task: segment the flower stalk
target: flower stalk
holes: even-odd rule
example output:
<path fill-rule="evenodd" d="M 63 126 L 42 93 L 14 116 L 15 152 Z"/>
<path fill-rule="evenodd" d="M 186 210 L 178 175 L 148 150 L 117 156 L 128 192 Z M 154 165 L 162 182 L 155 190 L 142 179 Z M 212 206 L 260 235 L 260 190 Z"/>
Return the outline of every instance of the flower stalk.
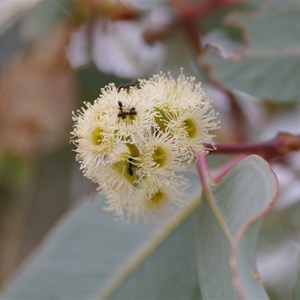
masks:
<path fill-rule="evenodd" d="M 214 144 L 215 148 L 214 154 L 257 154 L 268 160 L 270 160 L 282 156 L 286 155 L 292 152 L 300 150 L 300 135 L 294 135 L 289 133 L 283 132 L 279 132 L 276 137 L 270 140 L 261 143 L 245 144 L 217 144 L 219 143 Z M 211 146 L 208 143 L 206 146 L 207 147 Z"/>

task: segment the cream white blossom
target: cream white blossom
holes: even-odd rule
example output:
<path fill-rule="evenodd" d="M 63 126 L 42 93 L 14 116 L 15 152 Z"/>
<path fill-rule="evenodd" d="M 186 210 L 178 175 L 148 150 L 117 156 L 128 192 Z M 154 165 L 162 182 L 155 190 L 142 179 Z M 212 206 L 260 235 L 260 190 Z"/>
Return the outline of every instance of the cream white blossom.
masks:
<path fill-rule="evenodd" d="M 211 131 L 219 127 L 219 123 L 216 120 L 216 114 L 213 108 L 211 100 L 205 94 L 201 87 L 201 83 L 195 83 L 195 77 L 187 77 L 181 73 L 176 80 L 170 74 L 166 75 L 162 73 L 155 75 L 148 80 L 141 80 L 140 85 L 142 90 L 149 95 L 148 99 L 153 103 L 156 121 L 162 130 L 167 132 L 172 135 L 177 139 L 182 156 L 189 161 L 194 158 L 199 151 L 206 152 L 204 144 L 212 144 L 212 140 L 214 136 Z"/>
<path fill-rule="evenodd" d="M 135 195 L 136 199 L 129 203 L 130 218 L 131 216 L 136 222 L 140 219 L 146 224 L 150 222 L 154 222 L 171 219 L 176 213 L 180 207 L 186 203 L 187 195 L 185 192 L 189 185 L 187 179 L 181 176 L 175 176 L 165 180 L 161 180 L 159 184 L 146 179 L 141 184 L 138 191 Z"/>
<path fill-rule="evenodd" d="M 146 223 L 173 216 L 185 201 L 185 191 L 188 186 L 188 181 L 178 173 L 184 171 L 188 167 L 199 152 L 205 153 L 209 150 L 205 145 L 209 144 L 213 148 L 213 131 L 219 127 L 212 104 L 203 91 L 200 83 L 195 83 L 195 78 L 183 76 L 182 71 L 177 80 L 171 76 L 161 73 L 149 79 L 139 80 L 137 85 L 130 85 L 117 88 L 114 84 L 110 84 L 103 88 L 100 95 L 93 104 L 85 103 L 85 107 L 73 114 L 74 126 L 72 133 L 72 140 L 76 147 L 77 159 L 80 163 L 84 174 L 99 185 L 99 191 L 106 196 L 106 209 L 113 212 L 118 218 L 138 221 L 140 218 Z"/>
<path fill-rule="evenodd" d="M 183 171 L 186 166 L 182 163 L 182 159 L 176 139 L 167 132 L 163 132 L 156 130 L 150 130 L 146 132 L 144 138 L 136 144 L 139 151 L 139 156 L 136 160 L 137 173 L 141 179 L 146 178 L 150 180 L 155 184 L 159 184 L 163 178 L 168 177 L 168 178 L 174 176 L 176 171 Z"/>

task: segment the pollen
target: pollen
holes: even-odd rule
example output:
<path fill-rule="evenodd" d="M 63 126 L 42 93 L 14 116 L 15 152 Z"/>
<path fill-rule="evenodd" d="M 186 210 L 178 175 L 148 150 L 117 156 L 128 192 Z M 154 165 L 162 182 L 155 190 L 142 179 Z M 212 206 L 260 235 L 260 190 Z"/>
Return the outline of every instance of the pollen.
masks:
<path fill-rule="evenodd" d="M 148 204 L 149 206 L 154 205 L 159 205 L 165 198 L 165 194 L 161 191 L 156 192 L 153 196 L 149 199 Z"/>
<path fill-rule="evenodd" d="M 166 164 L 167 155 L 163 148 L 164 147 L 157 146 L 154 150 L 152 156 L 153 161 L 160 167 L 164 166 L 165 162 Z"/>
<path fill-rule="evenodd" d="M 192 119 L 188 119 L 183 122 L 186 132 L 187 131 L 189 138 L 194 138 L 196 135 L 197 128 L 195 123 Z"/>
<path fill-rule="evenodd" d="M 92 131 L 92 140 L 95 145 L 100 145 L 102 142 L 104 136 L 103 136 L 101 128 L 97 127 Z"/>

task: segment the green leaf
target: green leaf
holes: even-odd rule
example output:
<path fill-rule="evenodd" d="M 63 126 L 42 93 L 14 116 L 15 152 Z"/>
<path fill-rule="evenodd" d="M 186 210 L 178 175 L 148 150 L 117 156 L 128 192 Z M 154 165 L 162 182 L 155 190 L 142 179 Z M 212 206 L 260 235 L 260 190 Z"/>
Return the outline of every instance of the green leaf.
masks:
<path fill-rule="evenodd" d="M 299 299 L 300 299 L 300 282 L 299 284 L 300 280 L 300 269 L 297 275 L 297 283 L 294 287 L 292 291 L 292 299 L 296 300 Z"/>
<path fill-rule="evenodd" d="M 217 53 L 209 49 L 200 62 L 206 66 L 209 76 L 223 85 L 227 88 L 242 91 L 254 96 L 276 102 L 282 102 L 299 99 L 300 95 L 300 21 L 300 6 L 290 6 L 281 9 L 277 8 L 271 8 L 249 13 L 237 13 L 232 15 L 228 20 L 227 24 L 241 29 L 244 36 L 246 45 L 244 51 L 237 53 L 230 59 L 224 59 Z"/>
<path fill-rule="evenodd" d="M 262 214 L 266 213 L 272 204 L 277 193 L 277 182 L 274 174 L 267 163 L 260 156 L 253 155 L 245 159 L 237 165 L 225 176 L 219 184 L 208 188 L 199 214 L 198 233 L 198 263 L 199 281 L 203 299 L 268 299 L 264 290 L 255 278 L 254 273 L 256 269 L 255 262 L 255 251 Z"/>
<path fill-rule="evenodd" d="M 165 58 L 160 67 L 163 72 L 169 72 L 175 76 L 180 73 L 180 68 L 184 68 L 184 74 L 187 76 L 195 76 L 198 80 L 203 82 L 205 80 L 205 76 L 202 70 L 196 67 L 194 59 L 189 47 L 188 43 L 183 42 L 186 37 L 184 36 L 183 32 L 179 31 L 175 33 L 170 37 L 166 40 L 165 49 Z"/>
<path fill-rule="evenodd" d="M 129 83 L 130 81 L 129 79 L 117 77 L 113 75 L 101 72 L 93 64 L 89 64 L 77 69 L 75 74 L 79 92 L 79 96 L 80 100 L 92 102 L 97 99 L 100 93 L 100 88 L 112 82 L 114 82 L 116 86 L 118 86 L 124 83 Z"/>
<path fill-rule="evenodd" d="M 145 300 L 162 299 L 179 299 L 200 300 L 201 296 L 197 276 L 197 268 L 195 263 L 196 259 L 196 242 L 195 244 L 196 229 L 197 213 L 193 212 L 188 218 L 181 219 L 179 224 L 172 224 L 161 231 L 156 239 L 164 239 L 161 244 L 157 244 L 157 246 L 152 253 L 149 253 L 147 259 L 144 259 L 134 272 L 131 272 L 121 285 L 116 288 L 110 295 L 109 299 L 141 299 Z M 149 247 L 152 248 L 152 242 Z"/>
<path fill-rule="evenodd" d="M 299 4 L 300 2 L 299 0 L 252 0 L 249 4 L 249 6 L 261 6 L 259 7 L 266 6 L 274 5 L 278 6 L 295 5 Z"/>
<path fill-rule="evenodd" d="M 258 244 L 258 266 L 262 280 L 268 292 L 272 295 L 272 299 L 291 299 L 295 300 L 300 299 L 300 268 L 299 264 L 300 256 L 300 250 L 299 246 L 300 242 L 300 217 L 300 200 L 286 208 L 272 211 L 264 220 L 261 232 L 261 237 Z"/>
<path fill-rule="evenodd" d="M 125 224 L 120 221 L 114 221 L 112 214 L 102 210 L 103 203 L 101 199 L 84 202 L 76 208 L 57 226 L 48 239 L 24 266 L 14 280 L 7 286 L 1 299 L 6 300 L 43 299 L 41 300 L 66 299 L 78 300 L 111 298 L 126 299 L 201 299 L 197 277 L 195 237 L 196 233 L 196 214 L 192 213 L 199 204 L 200 197 L 199 178 L 194 172 L 190 172 L 189 177 L 192 184 L 189 194 L 194 201 L 184 207 L 176 219 L 164 225 L 148 226 L 141 224 Z"/>
<path fill-rule="evenodd" d="M 23 21 L 25 24 L 26 29 L 29 34 L 31 39 L 35 39 L 42 38 L 60 22 L 67 19 L 70 15 L 70 8 L 72 5 L 72 0 L 61 0 L 59 1 L 40 1 L 32 11 L 25 16 Z"/>

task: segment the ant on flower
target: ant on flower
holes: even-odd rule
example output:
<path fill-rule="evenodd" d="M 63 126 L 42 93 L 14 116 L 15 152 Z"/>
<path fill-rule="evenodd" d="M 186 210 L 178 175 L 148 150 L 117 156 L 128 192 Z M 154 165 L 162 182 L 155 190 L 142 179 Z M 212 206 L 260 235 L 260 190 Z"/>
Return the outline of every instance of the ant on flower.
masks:
<path fill-rule="evenodd" d="M 137 114 L 135 107 L 132 107 L 128 110 L 130 111 L 125 111 L 124 108 L 124 106 L 122 102 L 120 101 L 118 101 L 119 110 L 118 115 L 118 117 L 122 117 L 120 118 L 125 119 L 127 115 L 130 116 L 138 115 Z"/>
<path fill-rule="evenodd" d="M 137 80 L 134 80 L 128 83 L 122 84 L 118 86 L 118 92 L 119 92 L 123 89 L 127 91 L 128 92 L 131 87 L 136 87 L 138 84 Z"/>
<path fill-rule="evenodd" d="M 134 159 L 130 158 L 128 160 L 128 172 L 130 176 L 133 176 L 134 173 L 132 168 L 133 168 L 134 165 L 132 164 L 133 160 Z"/>

